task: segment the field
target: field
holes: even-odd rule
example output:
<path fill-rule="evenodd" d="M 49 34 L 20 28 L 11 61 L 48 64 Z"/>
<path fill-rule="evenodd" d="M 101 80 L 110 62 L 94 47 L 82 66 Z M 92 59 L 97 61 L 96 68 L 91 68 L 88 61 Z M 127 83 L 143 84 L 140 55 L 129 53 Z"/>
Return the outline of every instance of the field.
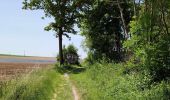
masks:
<path fill-rule="evenodd" d="M 37 69 L 42 68 L 47 68 L 49 64 L 41 64 L 27 63 L 0 63 L 0 81 L 8 80 L 12 78 L 15 78 L 23 74 L 25 74 Z"/>
<path fill-rule="evenodd" d="M 14 77 L 14 78 L 7 81 L 0 81 L 0 100 L 51 100 L 52 97 L 56 87 L 61 82 L 60 75 L 57 73 L 56 72 L 52 66 L 50 67 L 49 65 L 49 67 L 34 69 L 28 73 L 24 74 L 22 72 L 22 75 L 18 77 Z"/>
<path fill-rule="evenodd" d="M 34 70 L 41 68 L 47 68 L 47 67 L 55 62 L 55 58 L 49 57 L 31 57 L 15 56 L 1 55 L 0 58 L 0 81 L 4 81 L 9 80 L 15 78 L 16 78 L 21 75 L 24 74 L 26 74 Z"/>
<path fill-rule="evenodd" d="M 56 59 L 53 57 L 38 57 L 24 56 L 16 56 L 4 55 L 0 55 L 0 62 L 13 63 L 46 63 L 44 64 L 49 63 L 55 63 Z"/>
<path fill-rule="evenodd" d="M 22 59 L 24 59 L 31 60 L 29 59 L 34 60 L 46 60 L 47 61 L 48 60 L 55 61 L 55 58 L 53 57 L 40 57 L 26 56 L 17 56 L 13 55 L 15 56 L 11 55 L 0 55 L 0 59 L 6 58 L 10 59 L 9 58 Z"/>

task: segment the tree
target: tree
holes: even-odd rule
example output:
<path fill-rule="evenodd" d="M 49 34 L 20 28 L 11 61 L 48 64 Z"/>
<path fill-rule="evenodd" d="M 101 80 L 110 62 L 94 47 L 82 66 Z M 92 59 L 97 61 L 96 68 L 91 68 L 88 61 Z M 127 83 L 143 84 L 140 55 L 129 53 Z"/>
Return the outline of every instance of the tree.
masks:
<path fill-rule="evenodd" d="M 86 37 L 85 44 L 85 46 L 89 48 L 90 56 L 92 58 L 96 60 L 104 59 L 102 58 L 104 57 L 112 61 L 118 62 L 122 60 L 122 54 L 121 50 L 123 41 L 124 41 L 127 29 L 123 33 L 122 27 L 123 29 L 126 23 L 126 27 L 130 21 L 132 16 L 130 16 L 131 10 L 127 10 L 132 8 L 126 3 L 126 2 L 122 4 L 122 3 L 118 6 L 117 0 L 107 0 L 103 1 L 97 0 L 92 0 L 94 1 L 90 3 L 90 7 L 85 10 L 83 14 L 84 17 L 81 20 L 81 34 Z M 119 6 L 121 6 L 121 12 L 120 10 Z M 122 18 L 123 16 L 123 20 L 122 22 Z M 113 3 L 116 2 L 115 4 Z"/>
<path fill-rule="evenodd" d="M 68 34 L 69 33 L 77 34 L 73 27 L 76 22 L 76 15 L 78 11 L 78 2 L 75 1 L 77 0 L 24 0 L 23 5 L 23 9 L 38 10 L 43 10 L 45 14 L 45 17 L 52 17 L 54 18 L 54 22 L 50 23 L 46 28 L 45 26 L 45 30 L 50 31 L 48 30 L 52 30 L 56 32 L 56 38 L 59 37 L 59 50 L 60 60 L 60 64 L 63 64 L 64 62 L 63 58 L 62 45 L 62 36 L 64 35 L 69 38 L 70 38 Z"/>
<path fill-rule="evenodd" d="M 131 40 L 127 40 L 126 42 L 126 46 L 134 52 L 134 58 L 136 58 L 140 59 L 140 63 L 150 72 L 150 75 L 152 75 L 153 81 L 161 81 L 170 78 L 170 72 L 169 74 L 170 68 L 170 64 L 169 66 L 170 60 L 170 32 L 169 34 L 170 26 L 170 22 L 169 18 L 170 14 L 170 1 L 166 0 L 144 0 L 141 6 L 140 14 L 131 22 L 131 31 L 132 36 Z"/>
<path fill-rule="evenodd" d="M 63 48 L 63 52 L 64 64 L 75 64 L 79 65 L 79 59 L 78 50 L 75 46 L 71 44 L 72 45 L 70 45 L 67 47 L 64 46 Z M 57 58 L 59 58 L 59 55 L 57 55 Z"/>

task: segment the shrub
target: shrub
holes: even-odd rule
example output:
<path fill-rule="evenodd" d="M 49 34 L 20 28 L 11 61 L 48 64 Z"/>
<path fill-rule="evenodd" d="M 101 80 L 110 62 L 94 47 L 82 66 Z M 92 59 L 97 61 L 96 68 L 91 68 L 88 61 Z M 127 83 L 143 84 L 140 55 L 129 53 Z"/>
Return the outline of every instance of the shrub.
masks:
<path fill-rule="evenodd" d="M 147 52 L 148 56 L 145 65 L 146 63 L 146 67 L 150 72 L 153 77 L 154 81 L 168 80 L 166 79 L 170 78 L 170 36 L 163 36 L 159 39 L 161 40 L 157 43 L 153 44 L 152 48 L 148 49 Z"/>
<path fill-rule="evenodd" d="M 83 73 L 77 75 L 77 74 L 72 75 L 71 78 L 76 81 L 74 81 L 78 88 L 80 93 L 81 100 L 130 100 L 169 100 L 170 86 L 168 82 L 163 81 L 160 83 L 151 84 L 151 77 L 147 71 L 142 71 L 144 70 L 139 71 L 131 70 L 131 72 L 129 73 L 124 73 L 124 72 L 127 68 L 128 67 L 123 65 L 125 64 L 118 64 L 106 63 L 102 62 L 104 63 L 96 63 L 92 65 L 89 65 L 88 69 Z"/>
<path fill-rule="evenodd" d="M 64 63 L 67 64 L 74 64 L 79 65 L 80 64 L 79 61 L 79 56 L 77 52 L 78 52 L 78 49 L 73 45 L 69 45 L 66 49 L 64 45 L 63 49 L 63 53 Z M 59 62 L 59 55 L 57 55 L 57 59 Z"/>

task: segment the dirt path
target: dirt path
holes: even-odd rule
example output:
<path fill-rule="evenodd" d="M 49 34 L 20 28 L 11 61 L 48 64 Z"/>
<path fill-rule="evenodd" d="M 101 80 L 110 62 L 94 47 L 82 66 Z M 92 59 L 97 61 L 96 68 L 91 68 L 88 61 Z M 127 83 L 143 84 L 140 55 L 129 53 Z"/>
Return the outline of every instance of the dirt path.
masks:
<path fill-rule="evenodd" d="M 79 100 L 79 96 L 77 90 L 75 86 L 70 80 L 69 76 L 66 72 L 63 77 L 62 75 L 62 78 L 64 82 L 63 84 L 60 84 L 61 88 L 57 88 L 55 93 L 53 94 L 53 98 L 50 100 L 58 100 L 58 98 L 61 98 L 59 100 L 61 99 L 62 100 L 69 100 L 70 98 L 64 95 L 67 94 L 71 94 L 69 95 L 73 97 L 73 100 Z M 64 89 L 66 90 L 68 91 L 65 91 L 66 92 L 73 92 L 71 93 L 66 93 L 62 92 L 64 96 L 62 98 L 61 92 L 59 95 L 58 92 L 61 91 L 61 90 L 64 91 L 64 90 L 61 89 Z M 70 88 L 70 91 L 67 90 L 69 88 Z"/>
<path fill-rule="evenodd" d="M 71 87 L 74 98 L 74 100 L 79 100 L 79 96 L 76 88 L 73 83 L 70 82 L 69 75 L 66 73 L 65 72 L 64 76 L 66 80 Z"/>

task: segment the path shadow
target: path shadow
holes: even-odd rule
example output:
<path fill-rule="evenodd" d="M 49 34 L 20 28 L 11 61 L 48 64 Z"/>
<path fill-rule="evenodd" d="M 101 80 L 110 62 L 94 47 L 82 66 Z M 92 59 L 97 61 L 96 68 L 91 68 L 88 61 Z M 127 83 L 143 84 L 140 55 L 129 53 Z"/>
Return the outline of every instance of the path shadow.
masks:
<path fill-rule="evenodd" d="M 87 69 L 81 66 L 73 65 L 61 65 L 63 66 L 56 65 L 56 69 L 59 73 L 64 74 L 64 73 L 68 73 L 72 74 L 70 73 L 74 74 L 78 74 L 85 71 Z"/>

